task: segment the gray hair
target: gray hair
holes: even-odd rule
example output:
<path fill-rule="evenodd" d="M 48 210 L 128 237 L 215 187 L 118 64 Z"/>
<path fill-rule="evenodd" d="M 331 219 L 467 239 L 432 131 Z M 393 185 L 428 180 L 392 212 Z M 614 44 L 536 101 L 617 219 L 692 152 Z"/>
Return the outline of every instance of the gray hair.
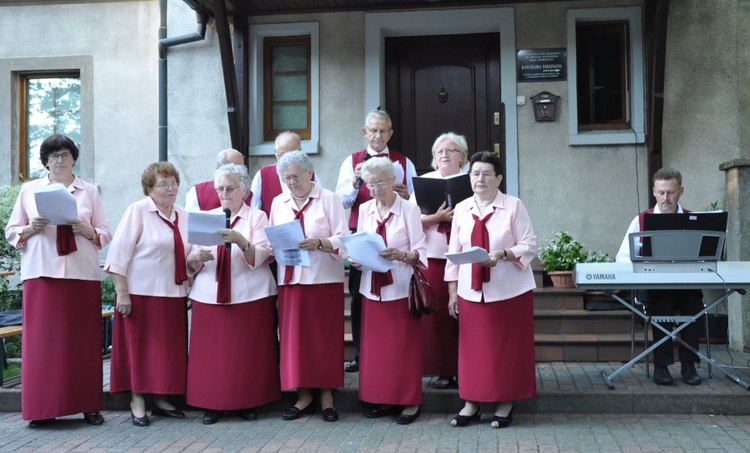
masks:
<path fill-rule="evenodd" d="M 284 141 L 291 139 L 296 141 L 297 145 L 295 150 L 301 150 L 302 139 L 300 137 L 297 133 L 288 130 L 281 133 L 275 138 L 274 143 L 274 150 L 278 153 L 279 144 Z"/>
<path fill-rule="evenodd" d="M 232 163 L 221 166 L 216 169 L 214 177 L 214 185 L 222 178 L 227 177 L 234 177 L 240 189 L 246 194 L 249 190 L 250 182 L 248 170 L 244 165 L 230 164 Z"/>
<path fill-rule="evenodd" d="M 664 167 L 656 171 L 653 177 L 653 183 L 660 180 L 664 181 L 668 181 L 672 179 L 676 180 L 681 187 L 682 183 L 682 176 L 680 172 L 673 168 L 668 167 Z"/>
<path fill-rule="evenodd" d="M 385 120 L 388 124 L 389 129 L 392 128 L 392 121 L 390 115 L 384 110 L 376 109 L 369 112 L 366 117 L 364 127 L 367 128 L 371 119 L 376 118 Z"/>
<path fill-rule="evenodd" d="M 276 165 L 277 174 L 281 177 L 284 171 L 291 165 L 296 163 L 303 169 L 307 171 L 314 171 L 313 163 L 307 154 L 301 151 L 290 151 L 283 154 L 279 159 Z"/>
<path fill-rule="evenodd" d="M 447 139 L 453 142 L 457 147 L 461 153 L 462 157 L 459 167 L 463 167 L 468 161 L 468 146 L 465 136 L 457 134 L 453 132 L 447 132 L 440 135 L 435 141 L 432 147 L 432 160 L 431 165 L 433 169 L 437 169 L 437 165 L 435 159 L 435 153 L 438 146 Z"/>
<path fill-rule="evenodd" d="M 361 168 L 362 179 L 366 181 L 371 177 L 377 175 L 383 175 L 387 178 L 391 178 L 394 177 L 393 163 L 388 157 L 382 157 L 378 158 L 371 158 L 364 163 Z"/>
<path fill-rule="evenodd" d="M 216 168 L 229 164 L 237 164 L 241 163 L 244 164 L 244 156 L 240 152 L 232 148 L 228 148 L 221 151 L 217 154 L 216 161 Z"/>

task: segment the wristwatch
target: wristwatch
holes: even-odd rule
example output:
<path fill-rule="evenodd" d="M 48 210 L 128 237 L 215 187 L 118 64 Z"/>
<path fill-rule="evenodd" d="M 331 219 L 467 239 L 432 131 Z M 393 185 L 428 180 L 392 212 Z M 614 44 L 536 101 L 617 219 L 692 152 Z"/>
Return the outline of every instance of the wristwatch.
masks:
<path fill-rule="evenodd" d="M 507 252 L 507 250 L 503 249 L 503 256 L 502 260 L 505 261 L 509 260 L 508 259 Z"/>
<path fill-rule="evenodd" d="M 323 250 L 323 246 L 322 239 L 319 239 L 319 244 L 317 248 L 319 250 Z"/>
<path fill-rule="evenodd" d="M 251 246 L 251 244 L 248 240 L 247 245 L 241 248 L 243 252 L 245 252 L 249 250 Z"/>

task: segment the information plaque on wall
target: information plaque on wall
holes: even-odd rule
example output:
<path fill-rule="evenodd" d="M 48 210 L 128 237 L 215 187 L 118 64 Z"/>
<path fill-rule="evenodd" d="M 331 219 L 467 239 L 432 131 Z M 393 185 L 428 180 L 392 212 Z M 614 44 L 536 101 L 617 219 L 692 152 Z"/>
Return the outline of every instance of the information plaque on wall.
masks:
<path fill-rule="evenodd" d="M 546 49 L 526 49 L 517 51 L 517 64 L 518 82 L 553 81 L 565 81 L 567 77 L 567 57 L 565 48 L 550 48 Z"/>

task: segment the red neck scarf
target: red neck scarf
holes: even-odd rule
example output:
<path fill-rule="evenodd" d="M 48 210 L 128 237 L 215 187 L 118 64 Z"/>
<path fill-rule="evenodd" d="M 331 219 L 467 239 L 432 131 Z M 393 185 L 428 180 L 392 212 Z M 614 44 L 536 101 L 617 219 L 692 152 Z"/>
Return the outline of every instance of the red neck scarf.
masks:
<path fill-rule="evenodd" d="M 56 243 L 58 256 L 64 256 L 77 251 L 77 247 L 74 234 L 71 225 L 58 225 L 56 228 Z"/>
<path fill-rule="evenodd" d="M 475 222 L 471 234 L 471 245 L 481 247 L 489 251 L 489 234 L 485 223 L 492 217 L 492 213 L 490 213 L 482 219 L 479 219 L 476 215 L 472 214 Z M 472 275 L 471 288 L 472 290 L 481 291 L 483 283 L 490 282 L 490 268 L 482 266 L 476 263 L 472 263 Z"/>
<path fill-rule="evenodd" d="M 184 247 L 178 225 L 179 221 L 178 213 L 175 211 L 175 221 L 173 223 L 162 217 L 156 211 L 156 215 L 173 231 L 175 262 L 175 285 L 181 285 L 188 279 L 186 261 Z"/>
<path fill-rule="evenodd" d="M 381 287 L 387 286 L 393 283 L 393 279 L 391 270 L 389 270 L 384 273 L 373 271 L 371 275 L 371 293 L 379 297 L 381 296 Z M 387 243 L 386 224 L 394 214 L 390 211 L 388 215 L 382 222 L 377 222 L 377 225 L 375 233 L 380 235 L 383 239 L 387 247 Z"/>
<path fill-rule="evenodd" d="M 217 253 L 217 264 L 215 278 L 218 285 L 217 290 L 217 303 L 222 304 L 231 302 L 231 286 L 232 282 L 231 275 L 231 250 L 228 251 L 226 245 L 219 245 Z M 232 222 L 230 228 L 234 227 L 240 216 L 236 216 Z"/>
<path fill-rule="evenodd" d="M 299 211 L 293 208 L 292 209 L 295 214 L 294 219 L 300 221 L 301 226 L 303 234 L 303 237 L 305 237 L 304 218 L 304 212 L 310 204 L 313 198 L 309 198 L 305 204 Z M 296 266 L 285 266 L 285 273 L 283 282 L 286 283 L 290 282 L 293 276 L 294 268 Z"/>

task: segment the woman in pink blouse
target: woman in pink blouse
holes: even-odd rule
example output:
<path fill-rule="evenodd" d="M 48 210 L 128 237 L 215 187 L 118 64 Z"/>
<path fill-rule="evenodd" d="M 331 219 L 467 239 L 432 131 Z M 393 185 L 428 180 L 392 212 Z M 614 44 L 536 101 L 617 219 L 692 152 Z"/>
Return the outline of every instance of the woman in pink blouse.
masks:
<path fill-rule="evenodd" d="M 72 172 L 80 151 L 71 139 L 62 135 L 53 135 L 44 140 L 40 148 L 41 163 L 49 172 L 46 177 L 25 183 L 22 187 L 5 230 L 6 239 L 13 246 L 21 249 L 21 278 L 23 282 L 22 391 L 22 415 L 24 420 L 30 420 L 29 427 L 37 427 L 50 422 L 56 417 L 82 412 L 85 423 L 98 426 L 105 421 L 100 411 L 102 407 L 101 296 L 101 273 L 97 254 L 112 238 L 98 189 L 93 185 L 82 180 Z M 78 216 L 64 225 L 53 225 L 38 212 L 34 193 L 47 188 L 52 184 L 62 184 L 75 200 Z"/>
<path fill-rule="evenodd" d="M 277 174 L 290 190 L 273 199 L 270 214 L 270 224 L 275 225 L 286 224 L 296 219 L 300 221 L 304 238 L 297 247 L 309 253 L 310 266 L 278 266 L 280 354 L 281 390 L 297 389 L 297 402 L 283 414 L 283 420 L 294 420 L 306 413 L 315 413 L 312 388 L 320 388 L 320 404 L 324 421 L 333 422 L 339 419 L 333 403 L 332 388 L 343 387 L 344 381 L 342 366 L 344 359 L 344 267 L 340 257 L 341 244 L 340 237 L 349 233 L 343 206 L 336 194 L 313 184 L 313 164 L 304 152 L 290 151 L 282 155 L 277 164 Z M 283 251 L 275 250 L 278 257 Z"/>
<path fill-rule="evenodd" d="M 446 261 L 445 257 L 451 232 L 450 225 L 454 211 L 444 203 L 437 212 L 427 215 L 422 215 L 421 221 L 425 234 L 428 266 L 424 274 L 432 289 L 436 299 L 437 310 L 421 320 L 423 367 L 423 375 L 438 375 L 434 385 L 437 389 L 445 389 L 455 385 L 458 365 L 458 322 L 448 312 L 448 286 L 444 279 Z M 439 135 L 432 147 L 432 166 L 435 171 L 424 174 L 422 178 L 432 178 L 441 179 L 467 172 L 463 168 L 468 161 L 468 147 L 465 137 L 451 132 Z M 410 200 L 416 203 L 415 194 Z"/>
<path fill-rule="evenodd" d="M 393 189 L 394 180 L 393 165 L 389 159 L 373 158 L 364 163 L 361 169 L 362 177 L 374 199 L 360 205 L 357 231 L 381 234 L 387 247 L 380 255 L 385 259 L 394 261 L 394 267 L 385 273 L 363 270 L 359 292 L 363 295 L 359 380 L 359 395 L 361 400 L 378 405 L 365 415 L 369 418 L 377 418 L 391 414 L 399 414 L 395 421 L 399 424 L 410 424 L 419 417 L 422 400 L 422 361 L 420 319 L 409 312 L 407 302 L 412 265 L 419 262 L 423 265 L 427 263 L 425 240 L 418 206 L 401 198 Z"/>
<path fill-rule="evenodd" d="M 187 212 L 175 204 L 179 186 L 179 174 L 172 164 L 164 161 L 148 165 L 140 178 L 145 197 L 129 206 L 120 222 L 109 249 L 104 270 L 112 275 L 116 291 L 116 304 L 111 363 L 110 386 L 111 392 L 131 391 L 131 420 L 134 425 L 142 427 L 150 424 L 146 409 L 144 394 L 155 394 L 152 415 L 184 419 L 184 414 L 169 402 L 167 395 L 184 394 L 186 390 L 187 346 L 186 282 L 188 278 L 186 260 L 189 249 L 187 242 Z"/>
<path fill-rule="evenodd" d="M 491 424 L 492 428 L 503 428 L 511 425 L 513 414 L 512 401 L 530 398 L 536 396 L 533 321 L 533 290 L 535 284 L 530 264 L 536 253 L 536 239 L 527 211 L 519 199 L 500 192 L 502 161 L 490 152 L 481 152 L 471 156 L 469 172 L 474 196 L 458 204 L 454 211 L 449 248 L 451 254 L 476 246 L 481 247 L 489 253 L 490 259 L 483 263 L 456 265 L 449 261 L 446 266 L 445 279 L 449 285 L 449 311 L 459 322 L 459 360 L 458 364 L 459 396 L 466 402 L 461 411 L 451 422 L 452 426 L 462 427 L 480 418 L 480 402 L 496 403 Z"/>
<path fill-rule="evenodd" d="M 243 165 L 229 164 L 218 168 L 215 173 L 214 184 L 222 206 L 211 212 L 220 213 L 226 209 L 230 210 L 231 228 L 219 231 L 228 246 L 194 247 L 188 258 L 188 265 L 197 273 L 189 294 L 193 304 L 187 384 L 187 404 L 208 409 L 203 416 L 202 424 L 215 424 L 223 411 L 231 411 L 246 420 L 254 420 L 258 417 L 255 408 L 280 398 L 278 343 L 276 331 L 276 300 L 277 288 L 267 261 L 269 256 L 268 243 L 264 230 L 269 221 L 263 211 L 248 206 L 243 201 L 249 192 L 249 178 L 247 170 Z"/>

